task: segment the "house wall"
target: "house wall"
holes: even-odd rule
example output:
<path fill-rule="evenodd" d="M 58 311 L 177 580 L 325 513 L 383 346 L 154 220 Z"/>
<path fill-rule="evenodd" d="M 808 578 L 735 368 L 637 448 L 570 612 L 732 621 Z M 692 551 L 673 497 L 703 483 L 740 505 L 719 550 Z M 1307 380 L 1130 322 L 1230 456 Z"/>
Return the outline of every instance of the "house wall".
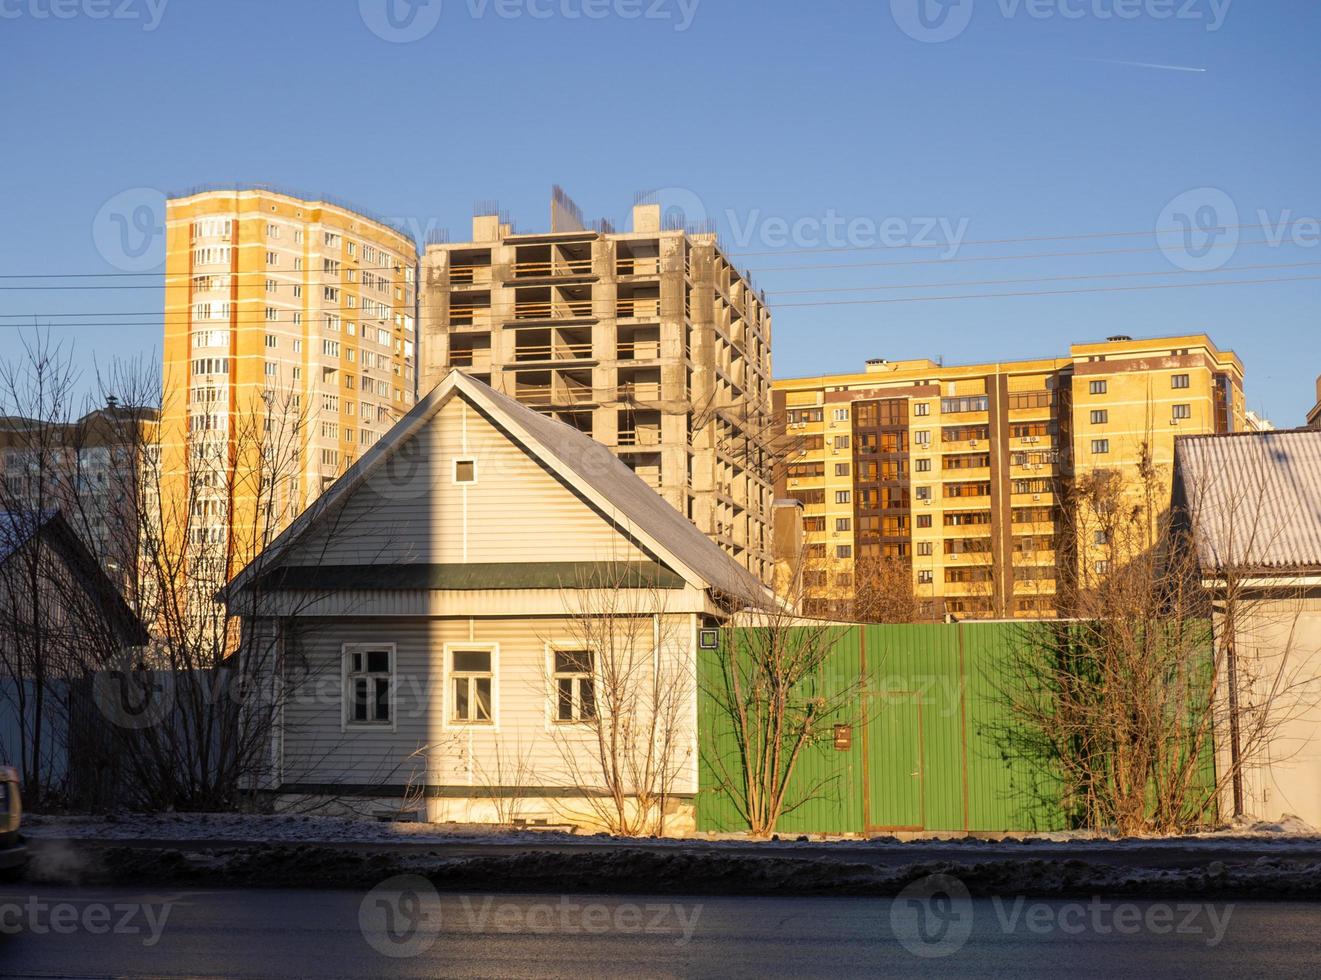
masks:
<path fill-rule="evenodd" d="M 428 424 L 404 443 L 389 462 L 375 472 L 339 515 L 311 531 L 296 553 L 289 557 L 288 564 L 371 564 L 557 561 L 640 561 L 646 556 L 461 398 L 451 398 Z M 459 458 L 476 460 L 476 482 L 455 483 L 453 462 Z"/>
<path fill-rule="evenodd" d="M 594 809 L 579 787 L 590 793 L 602 787 L 593 726 L 553 722 L 549 650 L 556 644 L 581 648 L 583 622 L 574 606 L 567 616 L 533 618 L 471 619 L 438 618 L 312 619 L 301 622 L 285 653 L 290 663 L 304 665 L 287 689 L 277 755 L 280 770 L 275 782 L 281 801 L 290 806 L 312 797 L 361 811 L 394 812 L 421 807 L 404 799 L 426 789 L 425 815 L 429 820 L 507 821 L 512 817 L 593 826 Z M 642 618 L 633 644 L 618 643 L 616 651 L 632 650 L 641 666 L 628 680 L 634 691 L 646 691 L 652 674 L 652 637 L 660 633 L 659 677 L 676 680 L 682 705 L 677 715 L 674 794 L 691 799 L 696 792 L 695 617 L 689 614 Z M 362 729 L 346 725 L 341 667 L 344 643 L 395 644 L 394 724 Z M 446 680 L 446 651 L 456 646 L 495 650 L 494 717 L 492 724 L 451 723 L 452 699 Z M 649 593 L 641 592 L 614 609 L 617 618 L 655 602 Z M 691 824 L 691 807 L 682 807 L 669 826 Z"/>
<path fill-rule="evenodd" d="M 1248 612 L 1239 627 L 1237 646 L 1240 667 L 1241 713 L 1250 716 L 1254 708 L 1270 704 L 1269 733 L 1258 749 L 1245 744 L 1243 781 L 1245 814 L 1273 821 L 1291 813 L 1314 826 L 1321 827 L 1321 593 L 1304 597 L 1287 596 L 1247 602 Z M 1230 770 L 1228 719 L 1219 726 L 1219 771 Z M 1222 813 L 1233 814 L 1232 786 L 1226 785 Z"/>

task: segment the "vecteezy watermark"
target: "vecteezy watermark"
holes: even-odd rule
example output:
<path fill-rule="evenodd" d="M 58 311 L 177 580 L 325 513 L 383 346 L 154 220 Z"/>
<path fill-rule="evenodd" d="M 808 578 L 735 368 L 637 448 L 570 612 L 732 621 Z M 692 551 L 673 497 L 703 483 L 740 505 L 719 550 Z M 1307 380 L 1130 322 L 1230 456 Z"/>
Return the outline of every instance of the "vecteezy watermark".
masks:
<path fill-rule="evenodd" d="M 1191 272 L 1211 272 L 1226 267 L 1243 243 L 1243 233 L 1261 234 L 1262 238 L 1249 244 L 1271 248 L 1290 246 L 1307 249 L 1321 247 L 1321 218 L 1297 215 L 1290 209 L 1272 213 L 1265 209 L 1256 209 L 1254 222 L 1243 223 L 1239 209 L 1232 198 L 1223 190 L 1211 187 L 1201 187 L 1181 193 L 1168 203 L 1158 216 L 1155 232 L 1157 243 L 1168 260 L 1177 268 Z"/>
<path fill-rule="evenodd" d="M 109 264 L 125 272 L 146 272 L 161 267 L 165 260 L 165 193 L 153 188 L 139 187 L 120 192 L 105 202 L 92 221 L 92 238 L 96 249 Z"/>
<path fill-rule="evenodd" d="M 1024 929 L 1032 934 L 1044 935 L 1058 932 L 1067 935 L 1177 935 L 1202 937 L 1208 947 L 1214 948 L 1222 942 L 1233 912 L 1234 905 L 1217 906 L 1210 903 L 1122 902 L 1108 901 L 1096 896 L 1085 902 L 1029 902 L 1021 896 L 1011 901 L 996 897 L 991 900 L 999 926 L 1006 935 Z"/>
<path fill-rule="evenodd" d="M 158 943 L 164 930 L 174 902 L 127 902 L 105 903 L 88 900 L 50 902 L 31 894 L 22 900 L 11 899 L 0 901 L 0 934 L 13 935 L 18 933 L 68 935 L 79 933 L 95 935 L 140 936 L 143 946 L 154 947 Z"/>
<path fill-rule="evenodd" d="M 685 32 L 691 27 L 701 0 L 450 0 L 450 7 L 476 20 L 492 17 L 504 20 L 541 20 L 560 19 L 569 21 L 618 19 L 664 22 L 676 32 Z M 427 37 L 439 26 L 443 11 L 443 0 L 359 0 L 359 12 L 364 23 L 376 36 L 393 43 L 410 43 Z"/>
<path fill-rule="evenodd" d="M 159 27 L 169 0 L 0 0 L 0 19 L 69 20 L 81 17 L 94 20 L 141 21 L 143 32 L 153 32 Z"/>
<path fill-rule="evenodd" d="M 847 216 L 830 208 L 822 214 L 791 218 L 765 214 L 757 208 L 744 215 L 727 208 L 725 218 L 731 230 L 731 240 L 739 249 L 754 246 L 768 249 L 793 248 L 933 248 L 939 250 L 941 258 L 954 258 L 966 237 L 971 219 L 927 216 L 874 218 L 870 216 Z"/>
<path fill-rule="evenodd" d="M 968 889 L 958 878 L 949 875 L 937 874 L 918 879 L 907 886 L 894 898 L 890 908 L 890 924 L 893 935 L 910 953 L 921 958 L 942 958 L 953 954 L 963 947 L 971 935 L 974 921 L 973 905 Z"/>
<path fill-rule="evenodd" d="M 666 187 L 645 193 L 640 202 L 660 206 L 662 228 L 695 231 L 715 231 L 718 225 L 728 229 L 728 241 L 735 249 L 775 249 L 930 248 L 938 250 L 942 258 L 954 258 L 966 239 L 971 224 L 968 217 L 852 215 L 829 209 L 819 214 L 789 215 L 767 212 L 757 207 L 745 213 L 729 207 L 717 216 L 708 211 L 702 197 L 688 187 Z"/>
<path fill-rule="evenodd" d="M 175 705 L 174 673 L 170 671 L 152 669 L 146 665 L 147 648 L 128 648 L 119 655 L 109 669 L 97 672 L 92 681 L 93 700 L 103 717 L 112 724 L 128 730 L 142 730 L 155 727 L 168 717 Z"/>
<path fill-rule="evenodd" d="M 529 902 L 513 902 L 494 896 L 457 895 L 451 902 L 451 914 L 443 918 L 440 895 L 428 879 L 415 875 L 399 875 L 381 882 L 364 897 L 359 910 L 359 925 L 366 942 L 381 954 L 394 958 L 412 957 L 427 952 L 443 932 L 478 934 L 587 935 L 613 934 L 670 936 L 675 946 L 690 943 L 703 908 L 701 904 L 584 901 L 569 895 Z"/>
<path fill-rule="evenodd" d="M 1111 936 L 1170 935 L 1201 937 L 1209 948 L 1222 943 L 1234 908 L 1232 904 L 1218 906 L 1208 903 L 1126 902 L 1106 900 L 1098 896 L 1085 901 L 1030 901 L 1022 897 L 1007 899 L 996 896 L 990 900 L 995 926 L 1004 935 L 1025 931 L 1037 936 L 1050 934 Z M 889 914 L 892 933 L 904 948 L 920 958 L 944 958 L 960 951 L 971 938 L 977 914 L 967 887 L 954 875 L 936 874 L 913 881 L 893 899 Z"/>
<path fill-rule="evenodd" d="M 1142 19 L 1192 21 L 1203 23 L 1207 32 L 1217 32 L 1224 24 L 1234 0 L 992 0 L 980 0 L 980 10 L 994 9 L 1004 19 L 1057 20 L 1134 21 Z M 900 29 L 912 39 L 925 43 L 942 43 L 959 37 L 971 24 L 978 0 L 890 0 L 891 15 Z"/>

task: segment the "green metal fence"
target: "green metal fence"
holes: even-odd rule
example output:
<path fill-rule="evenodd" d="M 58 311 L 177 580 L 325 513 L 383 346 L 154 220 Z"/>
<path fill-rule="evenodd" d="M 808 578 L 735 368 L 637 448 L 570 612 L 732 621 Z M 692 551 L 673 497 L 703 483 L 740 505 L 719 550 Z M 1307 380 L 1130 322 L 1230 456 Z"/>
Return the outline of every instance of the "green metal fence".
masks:
<path fill-rule="evenodd" d="M 831 628 L 830 649 L 819 684 L 851 695 L 824 727 L 846 724 L 845 738 L 816 740 L 805 747 L 793 771 L 785 811 L 776 828 L 781 833 L 874 833 L 897 830 L 991 832 L 1063 829 L 1066 820 L 1058 794 L 1041 765 L 1013 756 L 1004 732 L 1013 724 L 1007 694 L 1013 683 L 1011 644 L 1031 642 L 1023 631 L 1046 628 L 1045 624 L 964 623 Z M 699 667 L 700 785 L 697 807 L 698 829 L 708 831 L 747 830 L 736 783 L 741 772 L 734 723 L 721 696 L 723 659 L 747 649 L 749 629 L 724 630 L 721 650 L 704 651 Z"/>

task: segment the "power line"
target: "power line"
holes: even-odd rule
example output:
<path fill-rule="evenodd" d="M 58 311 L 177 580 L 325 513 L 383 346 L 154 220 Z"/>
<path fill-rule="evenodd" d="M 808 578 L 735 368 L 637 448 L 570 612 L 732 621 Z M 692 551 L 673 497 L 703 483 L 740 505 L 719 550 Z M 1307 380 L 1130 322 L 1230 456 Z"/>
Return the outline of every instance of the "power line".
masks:
<path fill-rule="evenodd" d="M 780 304 L 780 308 L 812 307 L 846 305 L 870 305 L 944 301 L 989 298 L 1001 298 L 1068 295 L 1095 293 L 1128 292 L 1169 289 L 1185 289 L 1218 286 L 1269 284 L 1321 280 L 1321 275 L 1266 279 L 1230 280 L 1201 283 L 1178 283 L 1115 287 L 1103 287 L 1063 290 L 1029 291 L 974 294 L 950 296 L 910 297 L 887 299 L 853 300 L 835 300 L 810 303 Z"/>
<path fill-rule="evenodd" d="M 753 268 L 748 272 L 808 271 L 834 269 L 856 269 L 882 267 L 1026 260 L 1051 259 L 1159 252 L 1167 251 L 1163 246 L 1150 247 L 1094 250 L 989 256 L 975 256 L 881 262 L 838 264 L 818 264 L 798 266 L 782 266 Z M 1205 249 L 1248 247 L 1275 244 L 1265 241 L 1214 243 L 1207 245 Z"/>
<path fill-rule="evenodd" d="M 1103 232 L 1068 235 L 1034 236 L 1017 238 L 966 240 L 957 243 L 944 242 L 861 245 L 829 246 L 792 249 L 770 249 L 758 251 L 726 251 L 728 255 L 747 256 L 832 253 L 836 252 L 938 248 L 994 245 L 1133 237 L 1152 235 L 1181 234 L 1188 230 L 1183 228 L 1159 229 L 1149 229 L 1127 232 Z M 1202 231 L 1239 231 L 1249 229 L 1259 229 L 1266 230 L 1268 226 L 1258 223 L 1218 226 Z"/>
<path fill-rule="evenodd" d="M 824 293 L 846 293 L 925 288 L 960 288 L 974 286 L 1010 285 L 1061 281 L 1094 280 L 1216 274 L 1233 272 L 1296 269 L 1321 265 L 1321 261 L 1299 263 L 1228 266 L 1212 270 L 1168 270 L 1140 272 L 1068 275 L 1032 278 L 913 284 L 886 284 L 856 287 L 827 287 L 815 289 L 772 291 L 767 294 L 773 296 Z"/>
<path fill-rule="evenodd" d="M 1057 282 L 1195 275 L 1210 275 L 1248 271 L 1289 270 L 1319 266 L 1321 261 L 1231 266 L 1208 270 L 1189 270 L 1177 269 L 1136 272 L 1068 275 L 1007 279 L 977 280 L 942 283 L 897 283 L 852 287 L 824 287 L 809 289 L 774 291 L 768 295 L 828 294 L 917 289 L 941 289 Z M 322 307 L 312 311 L 278 310 L 283 315 L 271 320 L 261 310 L 237 311 L 227 317 L 211 320 L 197 317 L 191 308 L 172 312 L 142 311 L 92 311 L 0 314 L 4 318 L 104 317 L 159 316 L 162 322 L 186 320 L 200 329 L 206 329 L 208 324 L 214 324 L 213 329 L 221 329 L 232 324 L 250 325 L 260 323 L 296 323 L 290 318 L 297 315 L 305 316 L 304 324 L 315 323 L 317 316 L 362 313 L 362 307 Z M 392 312 L 412 312 L 412 305 L 396 306 L 379 304 Z M 417 318 L 423 320 L 443 319 L 443 314 Z M 368 313 L 367 320 L 380 320 L 375 315 Z M 364 321 L 364 327 L 374 328 L 373 324 Z M 775 304 L 779 306 L 792 306 L 804 304 Z M 255 299 L 250 302 L 260 305 L 260 301 Z"/>

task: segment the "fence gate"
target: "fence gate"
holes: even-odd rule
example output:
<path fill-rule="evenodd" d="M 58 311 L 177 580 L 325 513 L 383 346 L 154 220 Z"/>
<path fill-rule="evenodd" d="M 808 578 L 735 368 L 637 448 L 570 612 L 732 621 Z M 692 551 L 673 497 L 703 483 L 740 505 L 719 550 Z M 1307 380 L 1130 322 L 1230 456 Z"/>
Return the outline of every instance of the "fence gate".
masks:
<path fill-rule="evenodd" d="M 866 809 L 865 820 L 868 831 L 899 830 L 922 830 L 925 826 L 923 810 L 923 753 L 920 698 L 918 692 L 888 692 L 867 695 L 865 753 Z"/>

